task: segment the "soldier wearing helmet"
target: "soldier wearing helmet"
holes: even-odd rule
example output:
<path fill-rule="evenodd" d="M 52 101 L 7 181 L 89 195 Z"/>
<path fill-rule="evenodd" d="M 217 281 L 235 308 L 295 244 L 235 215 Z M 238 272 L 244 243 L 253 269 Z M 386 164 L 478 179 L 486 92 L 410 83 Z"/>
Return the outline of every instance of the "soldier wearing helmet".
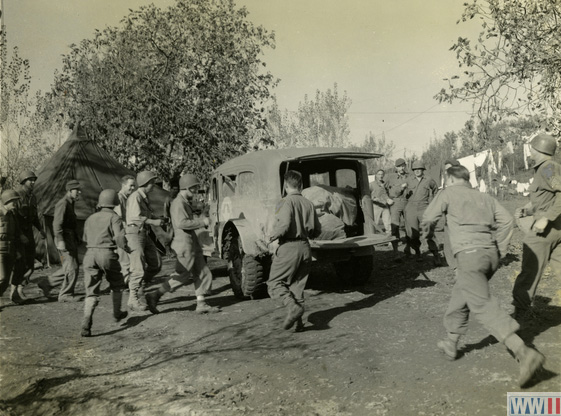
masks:
<path fill-rule="evenodd" d="M 37 202 L 33 192 L 34 185 L 37 178 L 33 171 L 24 171 L 19 176 L 19 185 L 16 190 L 20 196 L 14 212 L 25 241 L 22 247 L 22 260 L 15 265 L 12 280 L 12 287 L 11 298 L 14 303 L 22 303 L 27 300 L 23 293 L 23 281 L 29 282 L 31 276 L 34 270 L 35 258 L 35 242 L 33 228 L 34 227 L 39 231 L 43 238 L 45 238 L 45 234 L 42 228 L 38 217 Z"/>
<path fill-rule="evenodd" d="M 171 220 L 174 231 L 174 236 L 171 246 L 176 254 L 176 270 L 179 274 L 173 275 L 155 291 L 147 294 L 146 299 L 151 313 L 158 313 L 157 304 L 162 295 L 168 292 L 172 292 L 179 287 L 188 283 L 193 279 L 197 301 L 196 312 L 200 314 L 220 312 L 219 308 L 211 306 L 205 301 L 205 296 L 210 290 L 212 282 L 212 275 L 203 255 L 202 249 L 195 231 L 209 225 L 208 217 L 198 218 L 194 217 L 192 202 L 200 187 L 200 182 L 194 174 L 184 174 L 179 181 L 179 193 L 172 203 L 170 208 Z"/>
<path fill-rule="evenodd" d="M 407 186 L 406 197 L 408 201 L 405 210 L 405 214 L 406 232 L 410 245 L 405 248 L 405 256 L 411 256 L 410 247 L 415 251 L 417 261 L 422 261 L 421 252 L 421 243 L 420 239 L 421 235 L 421 228 L 420 226 L 424 212 L 438 190 L 438 186 L 434 180 L 424 174 L 426 169 L 424 163 L 418 160 L 413 163 L 412 168 L 414 176 L 409 178 L 407 182 Z M 436 266 L 440 266 L 441 262 L 437 246 L 433 238 L 430 236 L 426 238 L 429 249 L 434 257 L 434 262 Z"/>
<path fill-rule="evenodd" d="M 530 188 L 530 201 L 525 207 L 515 210 L 515 218 L 530 217 L 531 221 L 531 226 L 523 241 L 522 269 L 515 282 L 513 289 L 513 301 L 516 319 L 521 321 L 531 317 L 529 312 L 538 285 L 546 265 L 550 262 L 552 270 L 561 277 L 561 252 L 559 248 L 561 244 L 561 166 L 552 159 L 558 145 L 556 139 L 549 134 L 538 134 L 531 140 L 531 155 L 534 162 L 534 178 Z"/>
<path fill-rule="evenodd" d="M 13 190 L 6 190 L 1 194 L 0 217 L 0 297 L 10 285 L 10 278 L 12 274 L 15 262 L 20 261 L 21 254 L 20 241 L 21 234 L 19 230 L 17 221 L 14 214 L 19 197 L 18 193 Z"/>
<path fill-rule="evenodd" d="M 129 295 L 128 306 L 131 311 L 145 311 L 147 307 L 143 301 L 143 295 L 145 282 L 153 278 L 161 269 L 162 262 L 154 242 L 150 239 L 147 227 L 152 226 L 159 226 L 163 225 L 163 220 L 154 217 L 147 196 L 152 190 L 157 179 L 157 175 L 150 171 L 143 171 L 136 176 L 137 188 L 128 198 L 126 209 L 126 237 L 131 251 L 130 256 Z"/>
<path fill-rule="evenodd" d="M 56 203 L 54 212 L 53 225 L 53 231 L 55 243 L 60 255 L 62 264 L 61 273 L 56 272 L 50 275 L 47 280 L 42 280 L 38 284 L 46 297 L 48 297 L 52 288 L 59 285 L 61 286 L 58 298 L 58 302 L 66 302 L 79 301 L 80 298 L 74 296 L 74 291 L 78 276 L 79 271 L 78 264 L 78 246 L 80 239 L 77 234 L 77 219 L 74 208 L 75 202 L 80 199 L 81 191 L 81 185 L 76 179 L 68 180 L 65 186 L 66 194 Z"/>
<path fill-rule="evenodd" d="M 406 163 L 404 159 L 400 158 L 395 161 L 396 170 L 393 174 L 389 175 L 386 184 L 388 195 L 393 202 L 394 203 L 390 206 L 391 224 L 391 231 L 393 236 L 397 238 L 397 240 L 391 244 L 396 252 L 397 250 L 397 246 L 400 236 L 399 230 L 401 221 L 405 214 L 405 208 L 407 203 L 406 194 L 407 181 L 410 175 L 406 170 Z"/>
<path fill-rule="evenodd" d="M 118 322 L 127 316 L 127 312 L 121 310 L 122 292 L 126 287 L 119 262 L 119 257 L 115 250 L 119 248 L 125 251 L 129 251 L 126 242 L 125 234 L 121 218 L 115 212 L 113 208 L 119 204 L 117 193 L 114 189 L 105 189 L 99 194 L 98 201 L 99 211 L 91 215 L 85 222 L 83 238 L 87 248 L 83 261 L 84 281 L 86 296 L 84 304 L 84 315 L 81 328 L 81 335 L 85 337 L 91 336 L 92 319 L 94 311 L 99 301 L 101 279 L 104 274 L 110 288 L 112 297 L 114 321 Z"/>
<path fill-rule="evenodd" d="M 136 179 L 131 175 L 126 175 L 121 178 L 121 188 L 117 194 L 119 203 L 113 210 L 120 216 L 124 227 L 126 223 L 126 207 L 128 198 L 134 191 L 136 187 Z M 117 252 L 119 256 L 119 260 L 121 267 L 121 271 L 127 284 L 128 284 L 130 273 L 130 261 L 128 253 L 118 247 Z"/>

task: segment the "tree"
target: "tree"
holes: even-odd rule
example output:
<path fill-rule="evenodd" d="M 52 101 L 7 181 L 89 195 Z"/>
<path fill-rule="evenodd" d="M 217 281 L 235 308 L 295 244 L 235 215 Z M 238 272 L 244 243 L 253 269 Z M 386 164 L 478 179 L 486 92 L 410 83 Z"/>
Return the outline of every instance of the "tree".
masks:
<path fill-rule="evenodd" d="M 431 139 L 429 145 L 424 151 L 421 156 L 422 161 L 428 166 L 442 166 L 445 160 L 454 157 L 458 154 L 458 147 L 459 136 L 454 132 L 446 132 L 442 138 L 437 138 L 436 135 Z"/>
<path fill-rule="evenodd" d="M 177 0 L 176 4 L 165 11 L 151 4 L 132 12 L 121 21 L 121 26 L 97 31 L 93 37 L 71 46 L 71 52 L 63 58 L 63 70 L 56 75 L 52 91 L 44 98 L 52 104 L 44 103 L 44 112 L 61 112 L 58 103 L 64 102 L 63 113 L 69 115 L 71 123 L 80 120 L 88 135 L 133 170 L 154 169 L 165 178 L 176 176 L 185 170 L 207 177 L 210 170 L 232 156 L 245 152 L 260 138 L 265 127 L 264 108 L 276 81 L 270 73 L 264 72 L 265 63 L 260 59 L 264 48 L 274 47 L 274 35 L 248 21 L 246 8 L 237 9 L 233 0 Z"/>
<path fill-rule="evenodd" d="M 561 56 L 559 52 L 561 45 L 561 2 L 548 0 L 474 0 L 470 3 L 465 3 L 465 9 L 461 19 L 462 23 L 475 18 L 481 21 L 482 30 L 476 40 L 460 37 L 451 49 L 455 52 L 460 67 L 464 71 L 445 80 L 449 83 L 435 97 L 439 102 L 471 101 L 482 125 L 481 134 L 487 135 L 489 126 L 507 117 L 523 114 L 538 115 L 545 126 L 559 133 L 561 126 Z"/>
<path fill-rule="evenodd" d="M 296 114 L 292 115 L 287 111 L 281 112 L 275 100 L 269 112 L 268 123 L 269 136 L 275 147 L 348 147 L 350 130 L 346 113 L 350 107 L 351 102 L 345 91 L 341 97 L 337 89 L 337 84 L 334 84 L 333 90 L 329 89 L 325 92 L 316 91 L 315 100 L 310 100 L 306 94 L 303 101 L 299 105 Z"/>
<path fill-rule="evenodd" d="M 395 149 L 395 144 L 392 142 L 387 142 L 383 132 L 377 139 L 371 131 L 365 138 L 364 142 L 360 145 L 350 147 L 354 150 L 367 153 L 378 153 L 382 154 L 382 157 L 375 159 L 369 159 L 366 161 L 367 171 L 369 175 L 375 174 L 378 169 L 387 169 L 393 167 L 392 161 L 390 158 Z"/>
<path fill-rule="evenodd" d="M 43 135 L 37 130 L 34 115 L 34 101 L 30 95 L 30 65 L 28 60 L 21 57 L 17 47 L 13 47 L 10 59 L 8 55 L 7 36 L 6 31 L 2 30 L 0 34 L 0 162 L 1 176 L 5 178 L 6 182 L 2 187 L 9 188 L 17 183 L 17 178 L 20 172 L 27 169 L 36 170 L 49 154 L 53 153 L 55 149 L 49 142 L 49 138 Z"/>

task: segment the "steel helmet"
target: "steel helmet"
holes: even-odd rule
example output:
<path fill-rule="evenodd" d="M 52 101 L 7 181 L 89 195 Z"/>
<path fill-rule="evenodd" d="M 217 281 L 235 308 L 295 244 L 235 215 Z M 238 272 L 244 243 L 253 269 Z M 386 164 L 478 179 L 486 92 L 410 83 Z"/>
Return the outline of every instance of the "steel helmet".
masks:
<path fill-rule="evenodd" d="M 405 160 L 401 158 L 398 158 L 395 162 L 395 167 L 400 167 L 398 166 L 404 165 L 406 164 Z"/>
<path fill-rule="evenodd" d="M 2 204 L 6 205 L 7 204 L 12 201 L 20 199 L 20 197 L 18 193 L 14 190 L 7 190 L 2 193 L 1 198 Z"/>
<path fill-rule="evenodd" d="M 118 205 L 119 205 L 119 203 L 118 196 L 116 191 L 112 189 L 106 189 L 101 191 L 98 198 L 98 207 L 103 207 L 112 208 Z"/>
<path fill-rule="evenodd" d="M 533 138 L 530 144 L 537 151 L 549 155 L 553 155 L 556 150 L 557 142 L 555 138 L 548 134 L 540 133 Z"/>
<path fill-rule="evenodd" d="M 422 161 L 418 160 L 417 160 L 413 162 L 411 170 L 421 169 L 425 170 L 426 169 L 424 163 Z"/>
<path fill-rule="evenodd" d="M 194 186 L 199 185 L 200 185 L 200 182 L 196 176 L 192 174 L 186 174 L 182 176 L 181 177 L 179 181 L 179 187 L 181 190 L 188 189 Z"/>
<path fill-rule="evenodd" d="M 29 179 L 37 180 L 37 177 L 34 172 L 27 170 L 29 171 L 25 171 L 20 174 L 18 180 L 19 180 L 19 184 L 22 184 Z"/>
<path fill-rule="evenodd" d="M 140 187 L 144 186 L 150 182 L 152 180 L 158 179 L 157 178 L 157 174 L 151 171 L 143 171 L 138 174 L 136 179 L 137 183 L 137 186 Z"/>

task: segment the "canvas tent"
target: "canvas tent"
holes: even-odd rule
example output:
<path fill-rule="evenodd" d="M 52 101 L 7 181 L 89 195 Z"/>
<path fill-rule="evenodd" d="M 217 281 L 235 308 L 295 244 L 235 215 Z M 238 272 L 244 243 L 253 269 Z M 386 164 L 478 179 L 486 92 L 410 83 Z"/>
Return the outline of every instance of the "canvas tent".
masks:
<path fill-rule="evenodd" d="M 47 244 L 51 261 L 57 261 L 58 255 L 52 239 L 52 222 L 55 204 L 66 194 L 65 185 L 68 180 L 75 179 L 79 181 L 82 186 L 81 198 L 75 203 L 75 211 L 79 221 L 79 233 L 81 233 L 84 221 L 95 212 L 99 193 L 105 189 L 120 189 L 120 177 L 129 174 L 135 176 L 134 172 L 125 167 L 94 142 L 88 138 L 82 128 L 75 128 L 66 141 L 54 155 L 45 164 L 38 173 L 34 189 L 34 193 L 37 199 L 39 215 L 43 217 L 43 223 L 47 233 Z M 169 193 L 157 186 L 149 195 L 150 202 L 156 216 L 162 216 L 164 200 Z M 43 243 L 37 246 L 39 257 L 44 254 L 46 249 Z"/>

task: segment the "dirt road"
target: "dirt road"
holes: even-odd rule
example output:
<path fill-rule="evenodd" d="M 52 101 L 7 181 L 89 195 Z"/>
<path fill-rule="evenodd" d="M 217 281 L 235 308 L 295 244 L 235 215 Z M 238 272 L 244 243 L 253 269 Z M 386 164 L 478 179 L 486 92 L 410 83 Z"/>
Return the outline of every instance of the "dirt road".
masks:
<path fill-rule="evenodd" d="M 26 294 L 36 299 L 34 304 L 15 306 L 3 297 L 0 318 L 0 415 L 420 415 L 506 415 L 506 392 L 520 390 L 517 386 L 518 364 L 476 321 L 470 322 L 470 330 L 462 344 L 462 357 L 449 363 L 434 346 L 443 335 L 442 318 L 453 282 L 448 267 L 434 268 L 428 255 L 422 264 L 413 260 L 396 264 L 388 248 L 376 252 L 377 269 L 364 289 L 345 289 L 327 267 L 315 272 L 307 290 L 307 330 L 299 334 L 280 329 L 285 311 L 271 299 L 240 302 L 233 297 L 223 262 L 211 261 L 215 281 L 209 303 L 222 306 L 223 313 L 206 316 L 194 314 L 195 300 L 192 285 L 162 298 L 161 314 L 136 313 L 121 324 L 111 322 L 111 297 L 103 295 L 95 316 L 92 339 L 78 336 L 83 304 L 47 302 L 33 283 L 26 288 Z M 536 301 L 539 318 L 535 326 L 521 335 L 547 356 L 546 368 L 527 391 L 561 391 L 561 280 L 547 272 Z M 490 284 L 503 306 L 510 310 L 510 292 L 521 261 L 521 234 L 517 229 L 508 256 Z M 167 259 L 160 277 L 169 274 L 174 263 Z"/>

